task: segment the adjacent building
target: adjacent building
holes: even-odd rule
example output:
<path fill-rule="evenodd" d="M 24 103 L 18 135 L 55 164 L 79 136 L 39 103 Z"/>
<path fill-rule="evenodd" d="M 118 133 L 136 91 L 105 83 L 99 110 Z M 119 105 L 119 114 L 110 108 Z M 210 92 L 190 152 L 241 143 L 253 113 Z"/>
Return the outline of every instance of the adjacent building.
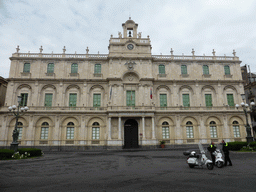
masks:
<path fill-rule="evenodd" d="M 119 32 L 117 37 L 110 36 L 108 54 L 89 54 L 88 46 L 85 54 L 67 54 L 64 46 L 61 54 L 43 53 L 42 46 L 39 53 L 20 53 L 20 47 L 10 58 L 11 62 L 10 73 L 5 106 L 1 108 L 0 125 L 0 145 L 9 146 L 12 140 L 12 133 L 15 123 L 15 119 L 7 110 L 8 106 L 17 104 L 17 95 L 22 97 L 21 105 L 31 108 L 19 120 L 18 125 L 20 146 L 27 146 L 48 147 L 52 149 L 70 148 L 115 147 L 121 148 L 154 147 L 158 145 L 160 140 L 165 140 L 167 147 L 176 144 L 194 144 L 199 142 L 208 143 L 212 141 L 219 142 L 223 139 L 227 141 L 245 141 L 246 133 L 244 126 L 245 118 L 243 111 L 234 107 L 236 103 L 242 103 L 240 95 L 244 90 L 240 66 L 241 62 L 233 50 L 233 56 L 216 56 L 214 49 L 211 56 L 197 56 L 192 48 L 192 55 L 175 55 L 172 48 L 169 55 L 151 55 L 151 41 L 149 36 L 145 37 L 138 31 L 138 24 L 130 19 L 122 24 L 123 33 Z"/>

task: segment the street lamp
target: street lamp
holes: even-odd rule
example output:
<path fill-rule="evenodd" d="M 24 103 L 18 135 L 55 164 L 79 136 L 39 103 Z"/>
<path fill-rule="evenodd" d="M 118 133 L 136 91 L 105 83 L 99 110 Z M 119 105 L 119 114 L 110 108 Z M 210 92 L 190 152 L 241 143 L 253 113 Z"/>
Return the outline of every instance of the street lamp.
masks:
<path fill-rule="evenodd" d="M 241 95 L 243 102 L 241 103 L 241 107 L 242 107 L 246 117 L 246 123 L 245 128 L 246 126 L 247 137 L 246 137 L 248 145 L 251 142 L 253 142 L 253 138 L 251 132 L 251 128 L 248 121 L 248 112 L 250 112 L 255 104 L 254 102 L 251 102 L 249 106 L 247 103 L 244 103 L 245 99 L 245 94 L 241 94 Z M 240 104 L 236 104 L 235 106 L 238 110 L 239 105 Z"/>
<path fill-rule="evenodd" d="M 22 114 L 28 110 L 30 109 L 27 106 L 23 107 L 20 108 L 21 104 L 22 97 L 20 96 L 18 96 L 18 107 L 15 106 L 17 105 L 15 105 L 8 107 L 8 109 L 11 113 L 12 112 L 16 119 L 15 128 L 13 131 L 12 138 L 13 136 L 13 143 L 12 141 L 10 149 L 15 151 L 15 152 L 17 151 L 19 142 L 16 140 L 18 140 L 19 132 L 17 129 L 18 122 L 19 116 L 20 118 Z"/>

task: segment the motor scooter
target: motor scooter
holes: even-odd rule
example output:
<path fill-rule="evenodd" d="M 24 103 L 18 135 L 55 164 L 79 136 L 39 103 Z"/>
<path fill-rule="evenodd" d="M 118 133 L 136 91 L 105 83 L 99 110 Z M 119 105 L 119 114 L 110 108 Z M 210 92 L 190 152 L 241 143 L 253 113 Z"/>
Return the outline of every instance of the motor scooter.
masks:
<path fill-rule="evenodd" d="M 198 144 L 200 151 L 201 157 L 201 159 L 199 155 L 197 155 L 195 151 L 189 152 L 184 152 L 183 154 L 186 156 L 188 156 L 187 161 L 188 164 L 190 168 L 195 168 L 193 167 L 198 166 L 203 167 L 201 166 L 206 165 L 206 167 L 210 170 L 212 170 L 214 166 L 213 167 L 213 163 L 210 159 L 209 160 L 205 154 L 205 152 L 201 143 Z"/>
<path fill-rule="evenodd" d="M 218 168 L 222 168 L 224 164 L 224 161 L 222 157 L 222 153 L 221 153 L 220 149 L 216 149 L 213 153 L 213 154 L 215 157 L 215 164 Z"/>

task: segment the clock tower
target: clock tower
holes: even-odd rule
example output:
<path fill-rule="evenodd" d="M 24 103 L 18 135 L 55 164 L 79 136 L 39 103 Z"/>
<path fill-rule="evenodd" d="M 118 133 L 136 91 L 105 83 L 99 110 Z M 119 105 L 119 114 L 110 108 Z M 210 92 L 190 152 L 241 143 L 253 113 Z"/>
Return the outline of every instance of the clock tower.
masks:
<path fill-rule="evenodd" d="M 151 49 L 152 49 L 149 36 L 148 35 L 146 39 L 141 37 L 141 32 L 137 33 L 138 24 L 129 18 L 126 22 L 122 24 L 123 30 L 123 35 L 120 31 L 118 34 L 118 37 L 114 37 L 111 35 L 109 47 L 109 57 L 121 57 L 125 58 L 129 57 L 140 58 L 151 57 Z"/>

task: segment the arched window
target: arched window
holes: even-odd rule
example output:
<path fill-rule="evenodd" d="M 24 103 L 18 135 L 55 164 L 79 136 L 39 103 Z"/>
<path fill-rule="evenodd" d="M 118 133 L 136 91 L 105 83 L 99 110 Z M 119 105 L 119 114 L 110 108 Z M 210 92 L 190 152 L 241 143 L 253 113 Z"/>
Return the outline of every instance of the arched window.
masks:
<path fill-rule="evenodd" d="M 211 138 L 217 138 L 217 130 L 216 123 L 213 121 L 211 121 L 210 124 L 210 134 Z"/>
<path fill-rule="evenodd" d="M 233 121 L 233 129 L 234 137 L 242 137 L 240 136 L 240 132 L 239 123 L 237 121 Z"/>
<path fill-rule="evenodd" d="M 71 65 L 71 73 L 78 73 L 78 64 L 74 63 Z"/>
<path fill-rule="evenodd" d="M 92 139 L 95 140 L 99 140 L 100 138 L 100 124 L 98 122 L 94 122 L 92 125 Z"/>
<path fill-rule="evenodd" d="M 225 75 L 230 75 L 230 67 L 227 65 L 224 66 Z"/>
<path fill-rule="evenodd" d="M 191 121 L 188 121 L 186 124 L 186 128 L 187 138 L 194 138 L 193 125 Z"/>
<path fill-rule="evenodd" d="M 159 74 L 165 74 L 165 65 L 161 64 L 160 66 L 159 64 Z"/>
<path fill-rule="evenodd" d="M 48 135 L 49 125 L 47 122 L 43 122 L 45 123 L 42 123 L 41 130 L 41 139 L 48 139 Z"/>
<path fill-rule="evenodd" d="M 74 123 L 73 122 L 69 122 L 67 125 L 67 128 L 66 139 L 74 139 Z"/>
<path fill-rule="evenodd" d="M 165 121 L 165 122 L 162 123 L 162 138 L 165 139 L 169 139 L 169 123 Z"/>
<path fill-rule="evenodd" d="M 24 123 L 18 122 L 17 125 L 17 130 L 19 133 L 18 140 L 21 140 L 22 138 L 23 124 Z"/>
<path fill-rule="evenodd" d="M 208 75 L 209 73 L 209 69 L 208 65 L 203 65 L 203 73 L 204 75 Z"/>
<path fill-rule="evenodd" d="M 54 73 L 54 63 L 49 63 L 47 67 L 47 73 Z"/>
<path fill-rule="evenodd" d="M 101 74 L 101 64 L 95 64 L 94 73 L 97 74 Z"/>

